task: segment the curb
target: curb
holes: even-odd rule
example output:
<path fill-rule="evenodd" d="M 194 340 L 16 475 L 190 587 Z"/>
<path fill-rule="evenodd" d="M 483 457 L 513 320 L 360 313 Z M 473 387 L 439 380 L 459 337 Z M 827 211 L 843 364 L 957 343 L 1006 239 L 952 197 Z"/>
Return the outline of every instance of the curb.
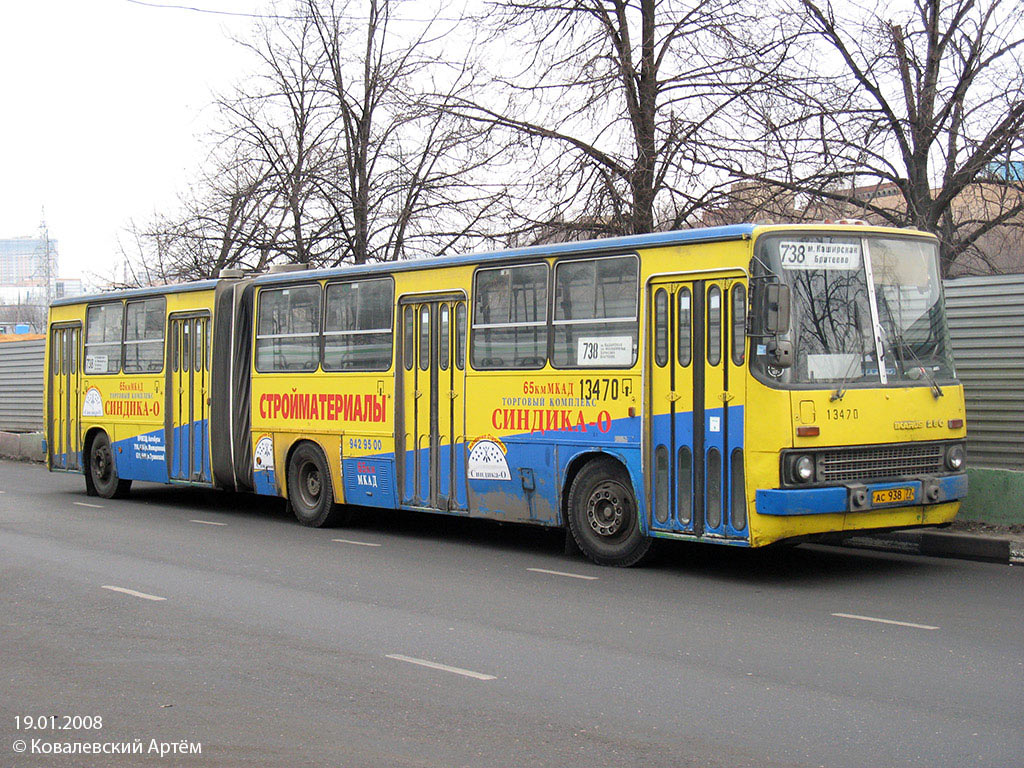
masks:
<path fill-rule="evenodd" d="M 924 531 L 901 531 L 845 538 L 837 544 L 846 547 L 879 550 L 933 557 L 944 557 L 995 563 L 1009 565 L 1014 559 L 1010 540 L 996 537 L 953 532 L 928 530 Z"/>
<path fill-rule="evenodd" d="M 44 437 L 42 432 L 16 433 L 0 431 L 0 457 L 21 461 L 45 462 L 45 453 L 43 449 L 43 441 Z"/>

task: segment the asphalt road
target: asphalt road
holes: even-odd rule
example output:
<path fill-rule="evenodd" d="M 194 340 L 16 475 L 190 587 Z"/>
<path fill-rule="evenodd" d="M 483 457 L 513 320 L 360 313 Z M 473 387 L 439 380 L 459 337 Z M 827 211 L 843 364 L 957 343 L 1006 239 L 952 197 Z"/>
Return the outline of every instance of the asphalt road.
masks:
<path fill-rule="evenodd" d="M 0 765 L 37 765 L 410 766 L 754 766 L 1021 766 L 1024 762 L 1024 568 L 810 546 L 775 553 L 682 545 L 665 546 L 655 564 L 637 569 L 603 569 L 563 555 L 560 537 L 545 530 L 434 516 L 367 512 L 348 528 L 313 531 L 293 523 L 279 500 L 137 484 L 129 501 L 86 498 L 82 477 L 48 473 L 34 464 L 0 463 Z M 199 756 L 16 754 L 14 741 L 49 743 L 201 743 Z M 24 716 L 101 716 L 100 729 L 25 731 Z"/>

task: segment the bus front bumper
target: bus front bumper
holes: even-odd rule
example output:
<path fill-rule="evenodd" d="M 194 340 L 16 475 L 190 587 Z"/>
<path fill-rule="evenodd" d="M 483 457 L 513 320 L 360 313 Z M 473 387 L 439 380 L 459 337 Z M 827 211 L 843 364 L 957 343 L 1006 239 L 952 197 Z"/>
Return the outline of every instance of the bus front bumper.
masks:
<path fill-rule="evenodd" d="M 869 511 L 945 503 L 962 499 L 967 495 L 968 481 L 966 473 L 952 475 L 864 484 L 849 483 L 841 486 L 791 489 L 765 489 L 756 491 L 756 510 L 760 515 L 783 516 L 810 515 Z"/>

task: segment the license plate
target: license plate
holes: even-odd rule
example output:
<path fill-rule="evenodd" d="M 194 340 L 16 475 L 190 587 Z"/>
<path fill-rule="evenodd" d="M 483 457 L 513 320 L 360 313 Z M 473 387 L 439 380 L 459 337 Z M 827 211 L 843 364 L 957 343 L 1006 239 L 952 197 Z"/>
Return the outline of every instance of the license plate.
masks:
<path fill-rule="evenodd" d="M 872 491 L 872 504 L 889 504 L 905 502 L 911 502 L 914 500 L 915 490 L 913 487 L 898 487 L 881 490 Z"/>

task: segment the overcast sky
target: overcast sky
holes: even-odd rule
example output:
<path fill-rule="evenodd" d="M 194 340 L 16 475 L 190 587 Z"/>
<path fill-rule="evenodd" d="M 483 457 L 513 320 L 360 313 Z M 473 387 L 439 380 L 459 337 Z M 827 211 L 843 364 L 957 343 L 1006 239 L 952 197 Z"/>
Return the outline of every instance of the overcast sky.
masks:
<path fill-rule="evenodd" d="M 61 276 L 110 275 L 116 261 L 118 236 L 132 217 L 142 223 L 156 210 L 174 205 L 176 196 L 195 175 L 202 160 L 202 143 L 197 140 L 210 122 L 212 91 L 226 89 L 244 74 L 246 58 L 227 37 L 232 33 L 244 36 L 253 19 L 170 8 L 149 7 L 124 0 L 31 0 L 5 4 L 0 32 L 0 66 L 3 103 L 0 112 L 0 238 L 38 235 L 43 208 L 50 236 L 59 242 Z M 183 5 L 232 13 L 257 13 L 263 4 L 257 0 L 153 0 L 153 5 Z"/>

